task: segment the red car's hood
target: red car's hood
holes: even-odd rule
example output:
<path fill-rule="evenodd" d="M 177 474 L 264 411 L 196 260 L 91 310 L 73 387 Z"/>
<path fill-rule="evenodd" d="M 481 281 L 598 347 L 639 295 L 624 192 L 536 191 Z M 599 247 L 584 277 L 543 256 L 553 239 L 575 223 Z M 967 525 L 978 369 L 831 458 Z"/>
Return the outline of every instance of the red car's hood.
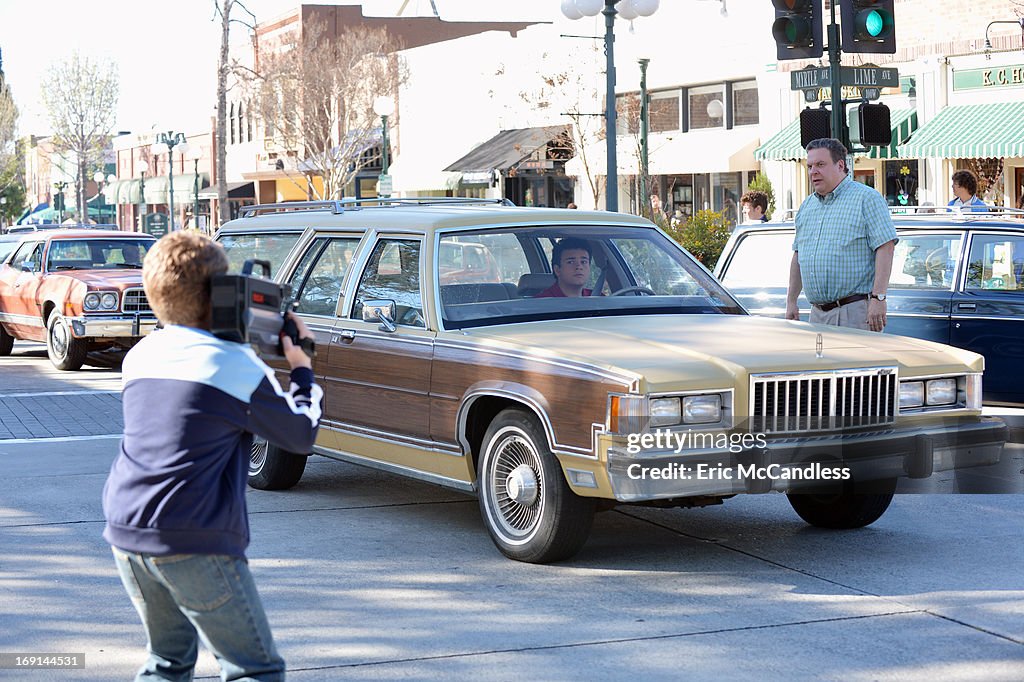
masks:
<path fill-rule="evenodd" d="M 105 269 L 103 270 L 76 270 L 60 271 L 56 273 L 50 273 L 50 277 L 58 276 L 75 279 L 91 287 L 112 287 L 122 290 L 130 287 L 142 287 L 142 271 L 138 269 Z"/>

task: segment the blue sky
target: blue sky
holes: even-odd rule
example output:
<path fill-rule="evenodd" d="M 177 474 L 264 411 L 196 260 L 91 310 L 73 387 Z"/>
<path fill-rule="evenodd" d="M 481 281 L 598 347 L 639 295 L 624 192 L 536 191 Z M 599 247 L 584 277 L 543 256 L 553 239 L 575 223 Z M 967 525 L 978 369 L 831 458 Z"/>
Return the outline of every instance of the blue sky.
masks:
<path fill-rule="evenodd" d="M 0 43 L 4 71 L 20 111 L 19 134 L 48 134 L 49 128 L 39 94 L 48 69 L 77 50 L 91 58 L 112 60 L 118 68 L 121 85 L 116 129 L 140 132 L 149 129 L 198 131 L 207 129 L 209 119 L 214 113 L 215 73 L 220 26 L 214 15 L 214 0 L 105 0 L 101 3 L 88 3 L 77 0 L 0 0 Z M 460 20 L 554 19 L 561 16 L 558 0 L 434 0 L 442 19 Z M 242 0 L 261 22 L 282 14 L 300 4 L 290 0 Z M 366 0 L 362 3 L 367 14 L 394 15 L 405 0 Z M 403 16 L 430 15 L 431 8 L 429 0 L 409 0 Z M 320 0 L 311 4 L 360 4 L 354 0 Z M 233 41 L 245 35 L 237 24 Z"/>

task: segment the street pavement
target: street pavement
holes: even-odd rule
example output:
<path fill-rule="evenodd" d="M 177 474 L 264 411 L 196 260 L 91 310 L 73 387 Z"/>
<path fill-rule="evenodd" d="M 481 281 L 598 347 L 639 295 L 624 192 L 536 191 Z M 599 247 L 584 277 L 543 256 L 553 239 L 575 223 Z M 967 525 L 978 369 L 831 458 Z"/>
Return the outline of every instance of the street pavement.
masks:
<path fill-rule="evenodd" d="M 448 490 L 313 456 L 301 482 L 289 492 L 248 491 L 253 541 L 248 555 L 281 652 L 289 663 L 289 680 L 667 680 L 723 678 L 745 680 L 1015 680 L 1024 679 L 1024 495 L 900 494 L 884 517 L 867 529 L 836 533 L 806 527 L 780 495 L 740 496 L 715 507 L 693 510 L 621 508 L 598 515 L 590 541 L 573 560 L 540 567 L 508 561 L 495 550 L 480 520 L 475 499 Z M 0 671 L 0 680 L 129 680 L 144 658 L 145 639 L 102 537 L 101 489 L 118 444 L 119 418 L 96 412 L 99 433 L 87 432 L 77 420 L 62 419 L 71 436 L 0 437 L 0 652 L 84 652 L 85 670 Z M 46 405 L 67 392 L 117 399 L 118 372 L 106 368 L 56 374 L 29 344 L 18 344 L 12 357 L 0 358 L 0 397 L 37 392 L 55 394 L 35 399 Z M 203 650 L 196 679 L 218 679 L 217 663 Z M 1013 445 L 1006 460 L 1024 469 L 1024 446 Z M 38 426 L 53 432 L 47 415 Z"/>

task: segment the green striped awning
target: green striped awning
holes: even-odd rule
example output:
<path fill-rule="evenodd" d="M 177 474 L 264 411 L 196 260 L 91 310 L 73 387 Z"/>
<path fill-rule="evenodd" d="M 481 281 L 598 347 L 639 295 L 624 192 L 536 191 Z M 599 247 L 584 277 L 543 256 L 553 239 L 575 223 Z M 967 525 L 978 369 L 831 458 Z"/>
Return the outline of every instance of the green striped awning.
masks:
<path fill-rule="evenodd" d="M 1024 101 L 954 106 L 947 107 L 916 132 L 911 140 L 899 148 L 900 157 L 907 158 L 990 158 L 1024 157 Z"/>
<path fill-rule="evenodd" d="M 767 160 L 805 160 L 806 153 L 800 142 L 800 124 L 797 118 L 755 150 L 755 159 L 760 161 Z M 871 147 L 868 152 L 859 152 L 854 155 L 876 159 L 899 158 L 906 158 L 898 146 L 906 141 L 917 128 L 917 113 L 915 109 L 908 108 L 904 109 L 893 109 L 889 112 L 892 131 L 892 144 L 887 147 Z"/>

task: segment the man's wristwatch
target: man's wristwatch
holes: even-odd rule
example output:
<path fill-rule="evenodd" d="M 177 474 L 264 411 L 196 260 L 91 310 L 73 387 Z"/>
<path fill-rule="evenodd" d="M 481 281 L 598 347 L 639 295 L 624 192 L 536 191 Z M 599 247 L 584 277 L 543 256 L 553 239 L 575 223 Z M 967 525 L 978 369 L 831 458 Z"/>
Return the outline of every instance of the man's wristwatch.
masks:
<path fill-rule="evenodd" d="M 887 296 L 886 294 L 881 294 L 869 293 L 869 299 L 875 299 L 883 302 L 886 300 Z"/>

